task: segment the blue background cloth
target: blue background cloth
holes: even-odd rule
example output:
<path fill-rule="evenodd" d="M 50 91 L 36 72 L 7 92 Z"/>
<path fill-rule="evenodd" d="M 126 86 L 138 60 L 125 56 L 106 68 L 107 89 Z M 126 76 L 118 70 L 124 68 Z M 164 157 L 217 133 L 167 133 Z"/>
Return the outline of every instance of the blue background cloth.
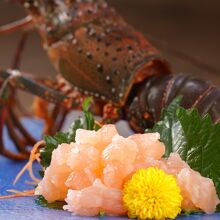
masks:
<path fill-rule="evenodd" d="M 94 219 L 95 220 L 100 218 L 86 218 L 77 216 L 73 216 L 72 214 L 66 211 L 50 209 L 43 207 L 41 207 L 34 202 L 34 197 L 21 197 L 17 198 L 0 200 L 0 220 L 27 220 L 31 219 L 36 220 L 82 220 Z M 6 195 L 8 194 L 6 190 L 9 189 L 25 190 L 34 188 L 32 186 L 28 185 L 24 182 L 31 179 L 26 172 L 19 181 L 14 187 L 12 183 L 16 175 L 22 168 L 25 164 L 25 162 L 15 162 L 0 156 L 0 195 Z M 35 138 L 40 139 L 41 133 L 42 123 L 39 121 L 25 119 L 24 123 L 28 130 L 32 133 Z M 176 219 L 178 220 L 220 220 L 220 214 L 207 215 L 203 214 L 199 215 L 181 216 Z M 7 147 L 13 149 L 14 147 L 12 142 L 7 137 L 7 131 L 5 131 L 4 141 Z M 116 217 L 104 217 L 101 219 L 120 220 L 124 220 L 128 218 Z M 34 163 L 34 169 L 37 174 L 38 171 L 38 165 Z"/>

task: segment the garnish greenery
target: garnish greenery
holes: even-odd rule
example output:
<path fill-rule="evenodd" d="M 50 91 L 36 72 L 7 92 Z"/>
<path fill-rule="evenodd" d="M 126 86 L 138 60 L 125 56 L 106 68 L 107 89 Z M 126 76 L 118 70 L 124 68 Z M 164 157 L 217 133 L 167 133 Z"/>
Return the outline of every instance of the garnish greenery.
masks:
<path fill-rule="evenodd" d="M 211 119 L 210 115 L 208 115 L 201 117 L 196 109 L 187 110 L 181 107 L 180 108 L 181 98 L 179 97 L 173 101 L 167 109 L 163 110 L 161 117 L 161 121 L 155 124 L 154 128 L 150 132 L 159 132 L 161 136 L 161 141 L 165 143 L 166 147 L 166 152 L 165 156 L 168 157 L 171 152 L 178 152 L 183 160 L 187 162 L 191 168 L 199 172 L 201 175 L 212 179 L 216 187 L 217 192 L 220 197 L 220 123 L 214 124 Z"/>
<path fill-rule="evenodd" d="M 106 214 L 102 209 L 99 214 L 100 218 L 104 218 L 106 215 Z"/>
<path fill-rule="evenodd" d="M 166 146 L 165 158 L 169 156 L 171 152 L 178 152 L 183 160 L 187 162 L 191 168 L 199 172 L 203 176 L 211 178 L 215 184 L 218 195 L 220 198 L 220 123 L 214 124 L 213 123 L 210 116 L 201 117 L 196 109 L 187 110 L 181 107 L 180 106 L 182 98 L 178 96 L 167 108 L 162 111 L 161 116 L 161 121 L 157 122 L 152 130 L 148 130 L 145 132 L 160 132 L 161 140 Z M 45 136 L 44 139 L 47 145 L 40 152 L 42 166 L 46 168 L 50 165 L 53 150 L 57 148 L 59 144 L 75 142 L 76 130 L 80 128 L 90 130 L 97 130 L 101 127 L 95 123 L 95 120 L 91 112 L 89 112 L 89 107 L 92 100 L 91 98 L 87 98 L 83 104 L 83 116 L 74 121 L 67 132 L 59 132 L 53 136 Z M 40 205 L 52 208 L 61 208 L 62 204 L 59 202 L 48 204 L 44 198 L 40 196 L 36 201 Z M 43 176 L 44 172 L 40 170 L 40 175 Z M 220 211 L 220 207 L 218 206 L 217 210 Z M 187 210 L 184 214 L 190 213 Z M 104 213 L 100 213 L 101 217 Z"/>
<path fill-rule="evenodd" d="M 180 214 L 181 215 L 187 216 L 193 214 L 200 214 L 205 213 L 203 211 L 199 210 L 189 210 L 183 209 Z"/>
<path fill-rule="evenodd" d="M 153 129 L 147 130 L 145 131 L 148 132 L 156 132 L 160 133 L 160 137 L 161 141 L 165 144 L 166 148 L 165 157 L 168 157 L 170 153 L 175 151 L 175 145 L 173 141 L 175 139 L 176 135 L 175 136 L 176 131 L 176 127 L 177 129 L 179 126 L 179 122 L 177 118 L 177 109 L 180 108 L 181 99 L 183 99 L 181 97 L 177 97 L 168 107 L 162 110 L 161 117 L 161 121 L 157 122 L 154 126 Z"/>
<path fill-rule="evenodd" d="M 57 201 L 52 203 L 48 203 L 46 199 L 41 195 L 37 197 L 36 197 L 35 201 L 37 205 L 38 204 L 40 206 L 49 208 L 54 209 L 56 209 L 63 210 L 63 206 L 67 204 L 63 201 Z"/>
<path fill-rule="evenodd" d="M 83 103 L 83 116 L 77 119 L 72 123 L 68 132 L 59 132 L 54 135 L 55 136 L 50 136 L 46 135 L 44 138 L 45 143 L 46 143 L 45 147 L 41 149 L 40 153 L 41 159 L 41 165 L 46 168 L 50 165 L 53 150 L 57 148 L 59 144 L 75 142 L 75 140 L 76 130 L 80 128 L 88 130 L 97 130 L 101 127 L 96 123 L 95 124 L 95 120 L 92 114 L 89 110 L 90 105 L 92 101 L 92 97 L 86 98 Z M 40 175 L 43 176 L 43 174 L 41 171 Z"/>

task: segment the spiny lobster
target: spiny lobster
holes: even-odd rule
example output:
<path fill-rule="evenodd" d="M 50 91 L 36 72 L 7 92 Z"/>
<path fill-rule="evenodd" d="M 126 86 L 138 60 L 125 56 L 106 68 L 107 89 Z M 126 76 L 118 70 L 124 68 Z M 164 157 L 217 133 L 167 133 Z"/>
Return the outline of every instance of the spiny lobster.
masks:
<path fill-rule="evenodd" d="M 12 68 L 4 71 L 0 71 L 1 84 L 0 103 L 0 154 L 15 159 L 24 159 L 29 155 L 26 146 L 34 144 L 35 140 L 26 130 L 14 112 L 16 105 L 15 93 L 16 89 L 25 90 L 41 98 L 35 102 L 38 114 L 46 120 L 46 127 L 45 132 L 52 134 L 61 128 L 67 113 L 73 109 L 80 109 L 83 99 L 88 96 L 94 96 L 93 113 L 102 116 L 105 122 L 115 122 L 120 119 L 126 119 L 135 132 L 142 132 L 147 128 L 152 127 L 155 122 L 159 120 L 161 110 L 166 106 L 177 96 L 183 95 L 182 106 L 186 108 L 196 107 L 201 115 L 210 114 L 214 122 L 220 121 L 220 89 L 209 82 L 193 78 L 183 74 L 172 75 L 169 64 L 143 35 L 130 26 L 116 13 L 114 9 L 108 6 L 105 0 L 13 0 L 24 5 L 28 14 L 26 18 L 11 24 L 0 27 L 0 34 L 10 33 L 19 30 L 25 31 L 19 45 Z M 59 74 L 56 80 L 34 78 L 19 70 L 20 55 L 26 38 L 26 33 L 31 27 L 35 27 L 41 35 L 44 48 Z M 8 130 L 9 134 L 16 146 L 19 153 L 11 152 L 5 148 L 2 138 L 4 125 Z M 42 99 L 55 104 L 53 110 L 50 112 Z"/>

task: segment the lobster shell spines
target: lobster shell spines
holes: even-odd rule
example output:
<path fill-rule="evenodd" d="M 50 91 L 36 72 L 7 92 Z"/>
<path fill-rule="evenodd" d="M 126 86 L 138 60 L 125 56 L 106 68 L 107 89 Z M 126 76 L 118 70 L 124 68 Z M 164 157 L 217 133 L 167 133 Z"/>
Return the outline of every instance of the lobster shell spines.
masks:
<path fill-rule="evenodd" d="M 138 32 L 134 28 L 129 26 L 111 7 L 97 8 L 95 1 L 90 3 L 74 3 L 81 11 L 85 7 L 96 12 L 88 17 L 85 12 L 81 18 L 81 24 L 78 17 L 72 19 L 71 33 L 64 35 L 61 41 L 52 43 L 47 48 L 50 59 L 51 58 L 57 69 L 65 78 L 75 86 L 79 88 L 83 91 L 88 91 L 90 94 L 100 98 L 110 100 L 122 107 L 125 103 L 133 85 L 134 84 L 143 80 L 151 75 L 166 74 L 170 73 L 170 68 L 166 61 L 160 58 L 159 52 Z"/>

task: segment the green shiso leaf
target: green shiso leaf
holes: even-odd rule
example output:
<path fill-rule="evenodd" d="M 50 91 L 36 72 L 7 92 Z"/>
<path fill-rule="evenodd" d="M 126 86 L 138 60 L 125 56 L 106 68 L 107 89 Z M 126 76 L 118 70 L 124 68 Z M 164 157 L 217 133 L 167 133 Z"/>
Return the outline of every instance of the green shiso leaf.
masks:
<path fill-rule="evenodd" d="M 146 132 L 156 132 L 160 133 L 160 138 L 161 140 L 165 145 L 166 146 L 165 157 L 168 157 L 170 153 L 174 151 L 175 146 L 173 143 L 174 140 L 176 136 L 176 129 L 180 128 L 179 127 L 179 122 L 177 118 L 177 113 L 176 115 L 177 110 L 180 106 L 180 105 L 182 98 L 183 97 L 177 97 L 177 98 L 173 100 L 169 106 L 165 109 L 162 110 L 161 117 L 161 121 L 157 122 L 151 130 L 146 130 Z"/>
<path fill-rule="evenodd" d="M 46 144 L 46 146 L 40 150 L 41 158 L 41 165 L 44 167 L 48 167 L 50 164 L 53 150 L 57 148 L 59 144 L 65 143 L 69 143 L 70 142 L 68 137 L 68 133 L 61 132 L 57 132 L 54 136 L 47 136 L 47 134 L 44 138 L 44 140 Z"/>
<path fill-rule="evenodd" d="M 75 120 L 71 125 L 68 131 L 68 141 L 70 142 L 72 142 L 70 141 L 75 142 L 76 130 L 80 128 L 83 128 L 84 127 L 84 123 L 82 119 L 82 118 Z"/>
<path fill-rule="evenodd" d="M 173 101 L 167 109 L 162 112 L 162 119 L 160 122 L 156 123 L 154 127 L 151 131 L 155 132 L 159 132 L 161 136 L 161 141 L 165 143 L 166 147 L 166 157 L 168 157 L 171 152 L 178 152 L 183 160 L 187 162 L 191 168 L 199 172 L 201 175 L 212 179 L 216 187 L 217 192 L 220 197 L 220 123 L 214 124 L 213 123 L 209 114 L 202 118 L 196 109 L 187 110 L 181 107 L 180 106 L 181 98 L 179 97 Z"/>
<path fill-rule="evenodd" d="M 52 203 L 48 203 L 46 199 L 42 196 L 40 195 L 41 196 L 37 196 L 37 198 L 35 200 L 36 204 L 40 205 L 38 206 L 46 207 L 52 209 L 54 209 L 63 210 L 63 206 L 67 204 L 63 201 L 57 201 Z"/>
<path fill-rule="evenodd" d="M 84 112 L 88 112 L 89 110 L 90 105 L 92 101 L 92 97 L 89 97 L 85 99 L 83 103 L 82 108 Z"/>
<path fill-rule="evenodd" d="M 181 128 L 179 134 L 179 138 L 174 142 L 176 150 L 181 156 L 190 166 L 193 169 L 201 173 L 202 176 L 208 177 L 212 179 L 216 187 L 219 197 L 220 195 L 220 124 L 213 124 L 210 116 L 208 115 L 203 118 L 201 118 L 197 110 L 187 111 L 181 108 L 177 110 L 177 115 L 181 125 Z"/>
<path fill-rule="evenodd" d="M 48 167 L 49 166 L 51 161 L 52 151 L 57 148 L 58 144 L 55 138 L 50 136 L 47 136 L 47 134 L 44 138 L 45 144 L 46 142 L 45 147 L 40 150 L 41 161 L 41 165 L 44 167 Z"/>

